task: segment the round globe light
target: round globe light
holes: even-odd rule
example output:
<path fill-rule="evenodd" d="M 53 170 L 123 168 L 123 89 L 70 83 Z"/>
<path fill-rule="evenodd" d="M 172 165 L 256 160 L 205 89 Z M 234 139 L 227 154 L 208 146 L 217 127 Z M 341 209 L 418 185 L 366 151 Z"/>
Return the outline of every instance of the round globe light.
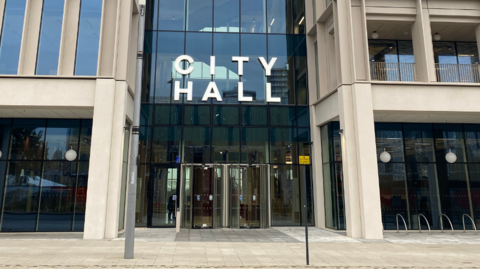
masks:
<path fill-rule="evenodd" d="M 389 153 L 384 149 L 384 153 L 383 151 L 380 155 L 380 160 L 385 163 L 388 163 L 391 159 L 391 154 Z"/>
<path fill-rule="evenodd" d="M 436 41 L 440 41 L 441 39 L 441 35 L 438 33 L 437 32 L 434 36 L 434 40 Z"/>
<path fill-rule="evenodd" d="M 449 154 L 448 152 L 445 157 L 447 162 L 452 164 L 456 162 L 457 160 L 457 155 L 449 150 Z"/>
<path fill-rule="evenodd" d="M 65 158 L 69 161 L 74 161 L 76 159 L 77 155 L 76 151 L 71 148 L 71 149 L 66 152 L 65 154 Z"/>
<path fill-rule="evenodd" d="M 379 37 L 379 33 L 378 35 L 377 31 L 374 31 L 372 35 L 373 40 L 374 39 L 378 39 Z"/>

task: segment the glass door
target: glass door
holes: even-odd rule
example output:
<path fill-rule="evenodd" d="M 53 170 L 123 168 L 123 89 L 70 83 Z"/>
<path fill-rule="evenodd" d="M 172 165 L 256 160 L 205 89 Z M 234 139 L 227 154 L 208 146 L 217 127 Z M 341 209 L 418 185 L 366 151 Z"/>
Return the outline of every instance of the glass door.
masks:
<path fill-rule="evenodd" d="M 180 209 L 181 223 L 181 227 L 190 229 L 192 226 L 192 209 L 193 199 L 192 195 L 193 175 L 193 165 L 182 165 L 182 172 L 180 190 L 181 188 L 180 203 Z"/>
<path fill-rule="evenodd" d="M 224 204 L 223 195 L 224 183 L 223 176 L 224 166 L 216 164 L 213 169 L 214 175 L 213 174 L 214 180 L 214 184 L 213 211 L 213 228 L 223 228 L 223 212 Z"/>
<path fill-rule="evenodd" d="M 193 170 L 193 218 L 192 217 L 193 224 L 193 228 L 212 228 L 213 224 L 213 168 L 206 166 L 195 166 Z"/>
<path fill-rule="evenodd" d="M 149 202 L 148 227 L 174 227 L 176 219 L 175 214 L 177 203 L 177 199 L 178 195 L 177 190 L 179 171 L 178 167 L 158 166 L 153 166 L 151 169 L 151 174 L 149 182 L 150 196 Z"/>
<path fill-rule="evenodd" d="M 230 228 L 239 228 L 240 226 L 239 218 L 240 204 L 240 195 L 239 191 L 240 181 L 240 172 L 242 168 L 238 165 L 231 165 L 229 168 L 228 175 L 229 187 L 229 191 L 230 219 L 229 217 Z"/>

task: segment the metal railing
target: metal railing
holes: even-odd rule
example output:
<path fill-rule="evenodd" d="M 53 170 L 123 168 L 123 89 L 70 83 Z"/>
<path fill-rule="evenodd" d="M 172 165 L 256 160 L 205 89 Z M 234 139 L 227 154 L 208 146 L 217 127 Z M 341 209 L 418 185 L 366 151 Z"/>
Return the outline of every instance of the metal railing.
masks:
<path fill-rule="evenodd" d="M 421 225 L 421 218 L 419 217 L 423 217 L 425 219 L 429 232 L 430 236 L 431 235 L 431 231 L 429 223 L 425 215 L 420 213 L 417 218 L 418 218 L 418 226 L 420 234 L 422 232 Z"/>
<path fill-rule="evenodd" d="M 469 83 L 480 83 L 480 72 L 479 64 L 441 64 L 437 63 L 435 64 L 437 80 L 438 82 Z"/>
<path fill-rule="evenodd" d="M 413 63 L 401 63 L 391 62 L 393 63 L 385 62 L 370 62 L 371 79 L 375 81 L 415 81 L 416 77 L 415 64 Z"/>
<path fill-rule="evenodd" d="M 401 217 L 403 221 L 405 228 L 406 234 L 408 234 L 408 230 L 405 219 L 404 218 L 399 212 L 396 216 L 397 232 L 398 234 L 399 232 L 399 226 L 398 217 Z"/>
<path fill-rule="evenodd" d="M 454 229 L 451 221 L 447 215 L 446 214 L 442 214 L 440 217 L 441 221 L 441 231 L 443 232 L 444 230 L 442 218 L 444 217 L 447 218 L 447 219 L 450 224 L 452 232 L 452 236 L 454 233 Z"/>
<path fill-rule="evenodd" d="M 464 214 L 462 215 L 463 229 L 464 233 L 466 232 L 465 227 L 465 216 L 467 216 L 472 222 L 473 227 L 475 231 L 475 235 L 477 235 L 478 234 L 476 226 L 474 221 L 472 217 L 471 218 L 468 214 Z"/>

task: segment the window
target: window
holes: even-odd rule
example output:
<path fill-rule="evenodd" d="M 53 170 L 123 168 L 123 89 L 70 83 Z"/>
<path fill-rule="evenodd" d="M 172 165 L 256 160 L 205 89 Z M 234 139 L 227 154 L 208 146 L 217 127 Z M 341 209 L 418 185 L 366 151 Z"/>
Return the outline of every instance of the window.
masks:
<path fill-rule="evenodd" d="M 23 32 L 24 19 L 26 4 L 26 0 L 8 0 L 6 1 L 2 32 L 0 38 L 0 74 L 17 74 L 18 70 L 19 57 Z"/>
<path fill-rule="evenodd" d="M 60 41 L 62 29 L 64 8 L 64 0 L 44 0 L 41 26 L 37 58 L 36 75 L 57 75 L 58 63 L 60 47 Z"/>
<path fill-rule="evenodd" d="M 102 13 L 102 1 L 94 0 L 82 0 L 81 4 L 80 13 L 77 47 L 75 69 L 75 75 L 84 76 L 96 76 L 99 48 L 100 29 Z"/>

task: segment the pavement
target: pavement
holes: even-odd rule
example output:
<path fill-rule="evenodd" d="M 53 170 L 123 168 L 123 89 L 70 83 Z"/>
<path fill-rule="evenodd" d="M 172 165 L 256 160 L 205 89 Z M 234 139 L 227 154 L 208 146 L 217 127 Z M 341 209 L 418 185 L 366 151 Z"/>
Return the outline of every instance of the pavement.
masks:
<path fill-rule="evenodd" d="M 0 234 L 0 268 L 145 268 L 299 268 L 306 267 L 304 230 L 300 227 L 284 227 L 262 230 L 225 229 L 215 230 L 183 230 L 177 235 L 174 229 L 136 229 L 135 258 L 130 260 L 123 259 L 124 237 L 108 240 L 82 240 L 82 233 L 10 233 Z M 313 228 L 309 228 L 310 268 L 480 268 L 480 235 L 476 235 L 472 232 L 463 233 L 458 230 L 455 234 L 435 232 L 431 235 L 427 233 L 409 232 L 409 234 L 392 232 L 385 232 L 384 240 L 361 240 L 349 238 L 343 233 Z"/>

